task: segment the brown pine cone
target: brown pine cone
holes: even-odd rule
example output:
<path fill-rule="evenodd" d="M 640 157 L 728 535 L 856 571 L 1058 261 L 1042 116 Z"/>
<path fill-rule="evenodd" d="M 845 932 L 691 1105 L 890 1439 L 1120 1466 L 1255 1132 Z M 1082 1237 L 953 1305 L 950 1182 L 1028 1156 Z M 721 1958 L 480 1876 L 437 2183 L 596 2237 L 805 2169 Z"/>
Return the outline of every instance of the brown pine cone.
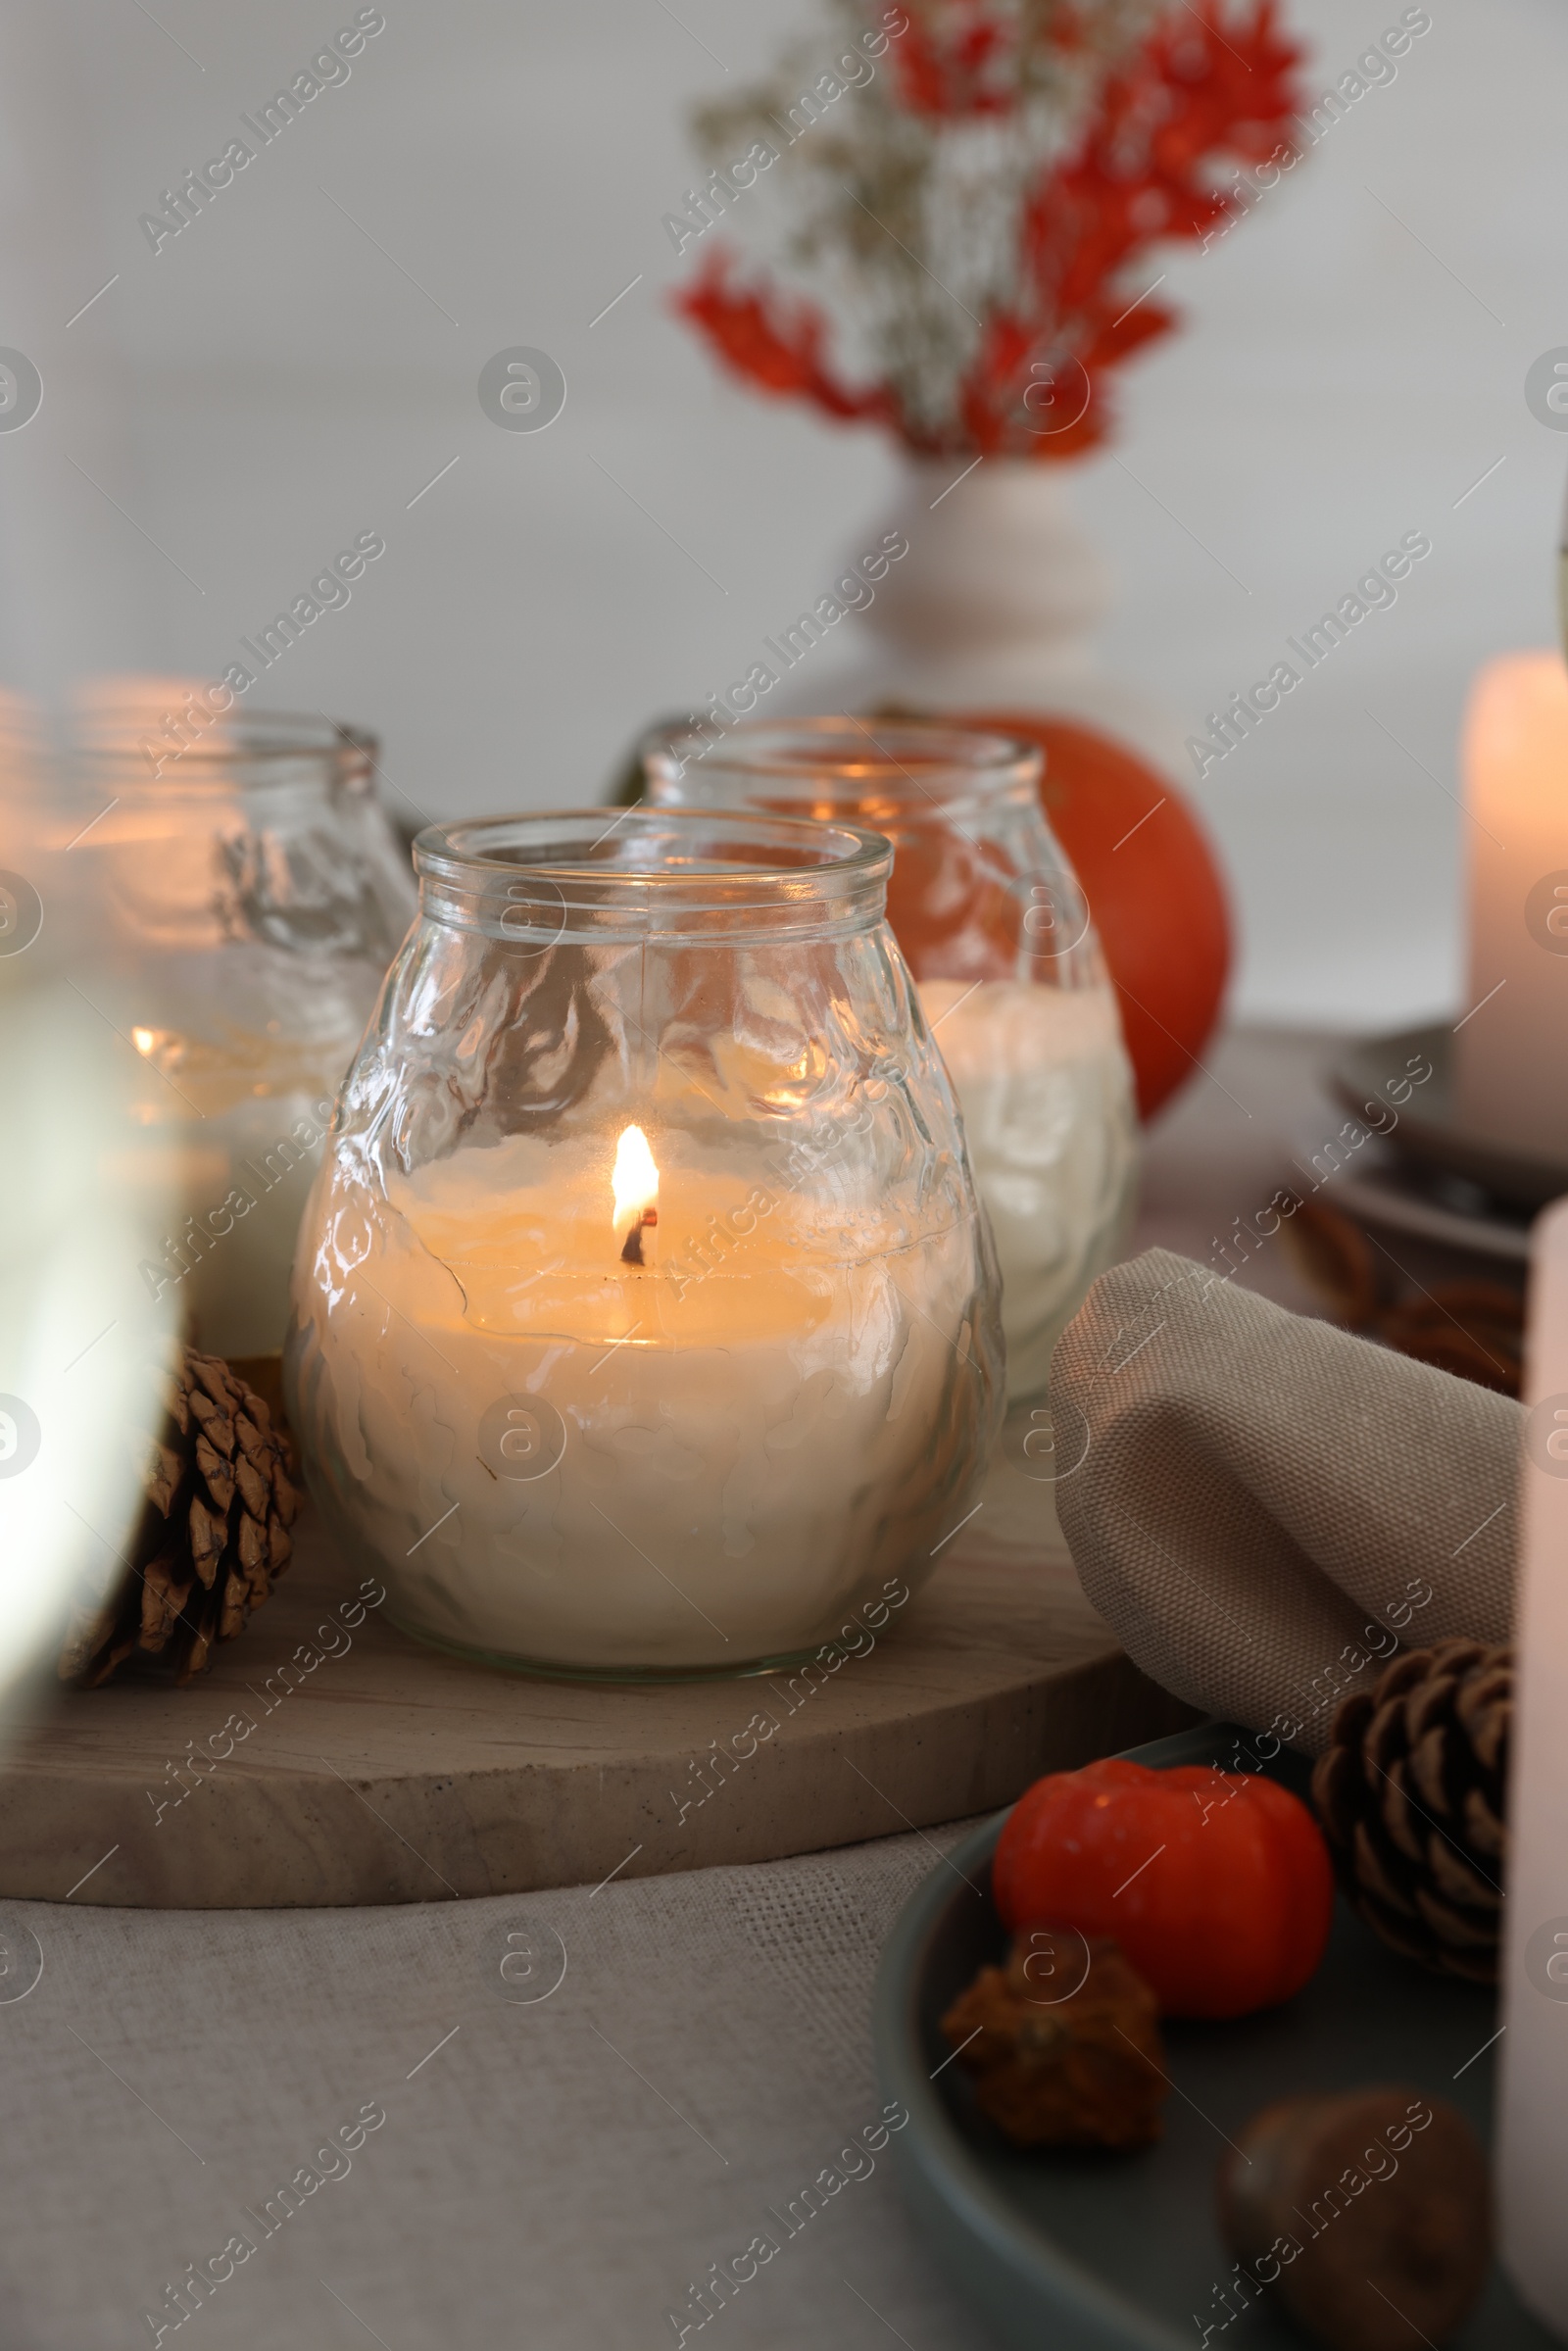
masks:
<path fill-rule="evenodd" d="M 1328 1748 L 1313 1770 L 1312 1794 L 1346 1896 L 1389 1945 L 1432 1970 L 1487 1984 L 1495 1983 L 1505 1838 L 1504 1798 L 1512 1690 L 1512 1650 L 1472 1641 L 1452 1640 L 1395 1658 L 1372 1690 L 1348 1696 L 1336 1711 Z"/>
<path fill-rule="evenodd" d="M 147 1500 L 130 1552 L 130 1572 L 106 1595 L 82 1595 L 74 1605 L 58 1665 L 59 1679 L 86 1688 L 99 1687 L 133 1653 L 171 1663 L 182 1685 L 208 1665 L 215 1641 L 235 1638 L 292 1555 L 290 1528 L 301 1502 L 286 1439 L 273 1425 L 267 1404 L 220 1359 L 183 1347 L 173 1373 L 161 1376 L 165 1425 L 138 1461 Z"/>

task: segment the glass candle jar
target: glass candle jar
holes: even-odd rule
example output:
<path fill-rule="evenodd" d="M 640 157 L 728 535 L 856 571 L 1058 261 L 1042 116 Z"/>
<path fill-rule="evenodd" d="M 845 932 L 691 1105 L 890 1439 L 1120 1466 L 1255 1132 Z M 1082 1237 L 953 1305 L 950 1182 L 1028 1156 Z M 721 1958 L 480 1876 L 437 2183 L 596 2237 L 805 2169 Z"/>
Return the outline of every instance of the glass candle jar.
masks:
<path fill-rule="evenodd" d="M 415 906 L 413 875 L 369 786 L 369 740 L 324 719 L 268 714 L 220 716 L 172 734 L 152 727 L 144 709 L 100 702 L 81 717 L 68 759 L 69 816 L 57 822 L 52 867 L 61 902 L 90 909 L 91 934 L 79 940 L 81 992 L 133 1048 L 141 1063 L 126 1179 L 175 1199 L 173 1217 L 140 1268 L 151 1296 L 170 1299 L 200 1346 L 253 1366 L 261 1382 L 282 1350 L 295 1234 L 339 1086 Z"/>
<path fill-rule="evenodd" d="M 1095 1278 L 1118 1255 L 1131 1225 L 1137 1171 L 1137 1116 L 1116 1004 L 1081 890 L 1042 812 L 1039 751 L 1011 739 L 923 724 L 884 723 L 841 716 L 660 737 L 645 748 L 645 769 L 657 804 L 745 808 L 876 827 L 897 849 L 887 909 L 958 1095 L 972 1168 L 994 1231 L 1002 1274 L 1008 1396 L 1018 1399 L 1045 1390 L 1053 1347 Z"/>
<path fill-rule="evenodd" d="M 594 810 L 430 828 L 416 843 L 421 906 L 347 1084 L 301 1234 L 284 1377 L 314 1494 L 341 1543 L 388 1584 L 390 1614 L 410 1633 L 496 1663 L 594 1678 L 673 1677 L 765 1669 L 836 1639 L 856 1605 L 914 1587 L 967 1509 L 1002 1409 L 996 1274 L 949 1083 L 884 916 L 889 846 L 863 832 L 720 813 Z"/>

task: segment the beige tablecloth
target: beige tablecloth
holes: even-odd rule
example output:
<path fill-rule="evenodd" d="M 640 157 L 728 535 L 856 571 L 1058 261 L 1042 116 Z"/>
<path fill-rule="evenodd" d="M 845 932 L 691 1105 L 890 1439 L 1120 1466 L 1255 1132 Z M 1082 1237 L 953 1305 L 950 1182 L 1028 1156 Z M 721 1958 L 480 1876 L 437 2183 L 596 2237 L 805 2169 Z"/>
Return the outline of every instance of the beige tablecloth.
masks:
<path fill-rule="evenodd" d="M 0 2008 L 0 2068 L 8 2124 L 0 2138 L 4 2344 L 19 2351 L 116 2351 L 156 2340 L 214 2351 L 348 2351 L 379 2340 L 387 2351 L 612 2351 L 677 2342 L 670 2310 L 690 2320 L 689 2345 L 877 2347 L 903 2337 L 918 2351 L 966 2351 L 977 2331 L 934 2277 L 904 2215 L 878 2136 L 866 2025 L 879 1947 L 947 1837 L 901 1837 L 836 1855 L 522 1897 L 359 1911 L 179 1914 L 0 1903 L 0 1933 L 30 1927 L 45 1957 L 36 1988 Z M 709 2264 L 741 2256 L 760 2231 L 780 2246 L 702 2335 L 688 2294 Z M 165 2288 L 211 2258 L 233 2271 L 178 2327 Z M 808 2219 L 800 2194 L 827 2166 L 844 2184 Z M 514 1950 L 514 1990 L 548 1987 L 559 1967 L 565 1972 L 542 1999 L 503 1999 L 500 1958 Z"/>
<path fill-rule="evenodd" d="M 632 2351 L 679 2340 L 668 2315 L 828 2169 L 864 2172 L 865 2157 L 840 2160 L 877 2112 L 867 2034 L 869 1993 L 880 1945 L 945 1838 L 901 1836 L 837 1854 L 522 1898 L 347 1912 L 156 1914 L 70 1905 L 0 1904 L 0 2343 L 17 2351 L 112 2351 L 156 2340 L 209 2351 Z M 842 2186 L 691 2344 L 794 2351 L 972 2351 L 986 2338 L 951 2296 L 905 2217 L 885 2150 L 871 2171 Z M 1278 1173 L 1268 1106 L 1300 1083 L 1301 1054 L 1280 1044 L 1235 1044 L 1159 1135 L 1137 1246 L 1169 1245 L 1205 1257 L 1209 1233 L 1268 1195 Z M 559 1935 L 566 1973 L 533 2003 L 503 2001 L 493 1989 L 509 1929 L 532 1920 L 521 1965 L 544 1970 Z M 180 2327 L 164 2295 L 188 2267 L 253 2249 Z M 1265 1257 L 1248 1277 L 1291 1304 L 1304 1303 L 1281 1255 Z M 43 1950 L 44 1974 L 24 1999 L 20 1926 Z"/>

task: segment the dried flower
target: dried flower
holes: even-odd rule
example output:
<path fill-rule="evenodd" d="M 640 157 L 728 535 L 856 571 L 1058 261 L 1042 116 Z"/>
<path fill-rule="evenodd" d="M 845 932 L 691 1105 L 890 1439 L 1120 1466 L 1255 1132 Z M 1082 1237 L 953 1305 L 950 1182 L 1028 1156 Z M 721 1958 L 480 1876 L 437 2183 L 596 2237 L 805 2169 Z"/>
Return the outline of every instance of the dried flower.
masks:
<path fill-rule="evenodd" d="M 720 209 L 743 197 L 723 176 L 723 160 L 750 151 L 754 183 L 775 164 L 787 224 L 777 261 L 811 289 L 791 296 L 768 269 L 748 281 L 735 252 L 718 241 L 675 303 L 735 373 L 773 395 L 804 398 L 834 417 L 880 422 L 918 455 L 1065 457 L 1096 443 L 1107 429 L 1107 371 L 1177 321 L 1173 309 L 1140 293 L 1134 267 L 1157 239 L 1200 239 L 1233 214 L 1220 171 L 1294 149 L 1298 49 L 1276 26 L 1275 0 L 1250 0 L 1233 20 L 1217 0 L 1164 9 L 1152 0 L 910 0 L 873 20 L 858 0 L 829 0 L 840 49 L 794 47 L 765 82 L 697 114 L 698 142 L 718 168 L 707 184 Z M 773 182 L 744 197 L 760 227 Z M 674 231 L 680 244 L 708 232 L 701 218 Z"/>

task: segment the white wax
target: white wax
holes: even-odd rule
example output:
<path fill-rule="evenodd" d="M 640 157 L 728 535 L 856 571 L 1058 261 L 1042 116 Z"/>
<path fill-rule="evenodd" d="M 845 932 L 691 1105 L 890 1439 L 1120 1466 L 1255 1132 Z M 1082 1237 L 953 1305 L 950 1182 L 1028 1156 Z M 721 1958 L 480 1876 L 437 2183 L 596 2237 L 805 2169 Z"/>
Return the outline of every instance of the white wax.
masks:
<path fill-rule="evenodd" d="M 610 1146 L 595 1158 L 518 1137 L 393 1179 L 384 1201 L 334 1157 L 322 1171 L 306 1229 L 320 1238 L 296 1268 L 291 1376 L 318 1497 L 341 1537 L 387 1575 L 395 1620 L 434 1639 L 496 1656 L 588 1672 L 715 1671 L 808 1650 L 837 1634 L 849 1609 L 895 1575 L 912 1587 L 964 1510 L 991 1431 L 991 1397 L 969 1353 L 979 1237 L 955 1182 L 936 1231 L 842 1211 L 831 1227 L 782 1185 L 759 1198 L 711 1171 L 662 1164 L 658 1221 L 644 1269 L 621 1264 L 611 1234 Z M 514 1399 L 513 1466 L 497 1454 L 495 1429 Z M 751 1230 L 715 1247 L 713 1218 Z M 711 1270 L 680 1277 L 707 1239 Z"/>
<path fill-rule="evenodd" d="M 958 1096 L 973 1175 L 991 1220 L 1002 1275 L 1008 1395 L 1016 1399 L 1044 1391 L 1054 1345 L 1096 1277 L 1117 1257 L 1131 1224 L 1137 1173 L 1137 1127 L 1129 1069 L 1113 992 L 1107 987 L 1068 990 L 1020 983 L 927 980 L 919 986 L 920 999 Z"/>
<path fill-rule="evenodd" d="M 125 1158 L 129 1182 L 175 1203 L 140 1266 L 148 1295 L 174 1308 L 200 1347 L 232 1359 L 279 1353 L 287 1326 L 290 1275 L 301 1217 L 331 1115 L 333 1095 L 359 1039 L 349 1033 L 287 1048 L 268 1038 L 231 1038 L 228 1049 L 198 1048 L 163 1032 L 134 1030 L 146 1063 L 139 1104 L 142 1124 Z"/>
<path fill-rule="evenodd" d="M 1535 652 L 1502 656 L 1484 665 L 1472 687 L 1465 719 L 1463 759 L 1469 895 L 1468 1013 L 1455 1035 L 1455 1104 L 1460 1123 L 1491 1143 L 1558 1160 L 1568 1160 L 1568 670 L 1559 652 Z"/>
<path fill-rule="evenodd" d="M 1568 2179 L 1568 1200 L 1537 1221 L 1533 1247 L 1526 1437 L 1522 1474 L 1522 1568 L 1509 1799 L 1509 1857 L 1504 1906 L 1503 2036 L 1500 2044 L 1501 2107 L 1497 2153 L 1500 2253 L 1524 2301 L 1543 2323 L 1568 2337 L 1568 2231 L 1564 2228 L 1564 2183 Z"/>

